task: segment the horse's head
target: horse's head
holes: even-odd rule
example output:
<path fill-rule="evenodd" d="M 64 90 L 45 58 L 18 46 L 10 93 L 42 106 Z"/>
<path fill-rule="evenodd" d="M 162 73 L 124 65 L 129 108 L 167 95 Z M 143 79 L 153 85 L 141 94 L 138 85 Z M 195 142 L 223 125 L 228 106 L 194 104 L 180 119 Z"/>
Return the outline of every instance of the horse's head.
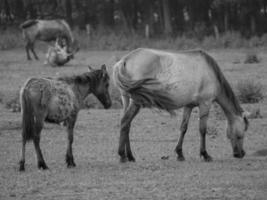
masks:
<path fill-rule="evenodd" d="M 74 54 L 76 54 L 79 50 L 80 48 L 77 40 L 75 38 L 73 41 L 68 44 L 67 51 L 69 53 L 70 57 L 70 59 L 73 59 L 74 58 Z"/>
<path fill-rule="evenodd" d="M 233 156 L 237 158 L 242 158 L 245 156 L 245 152 L 243 149 L 243 143 L 246 130 L 247 131 L 249 123 L 247 118 L 248 114 L 244 112 L 242 115 L 243 116 L 236 117 L 233 122 L 229 122 L 229 124 L 227 128 L 227 136 L 230 140 L 233 150 Z"/>
<path fill-rule="evenodd" d="M 95 79 L 94 84 L 91 89 L 92 92 L 102 104 L 106 110 L 107 109 L 110 108 L 112 103 L 109 92 L 109 82 L 110 78 L 106 69 L 106 66 L 104 65 L 103 64 L 100 70 L 94 70 L 89 66 L 88 65 L 89 71 L 95 74 Z"/>

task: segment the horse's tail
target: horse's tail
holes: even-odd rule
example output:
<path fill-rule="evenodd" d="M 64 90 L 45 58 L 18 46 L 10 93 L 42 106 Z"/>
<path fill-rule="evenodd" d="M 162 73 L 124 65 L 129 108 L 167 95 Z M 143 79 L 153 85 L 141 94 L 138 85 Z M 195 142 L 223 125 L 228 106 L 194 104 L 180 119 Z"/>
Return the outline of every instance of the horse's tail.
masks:
<path fill-rule="evenodd" d="M 38 20 L 28 20 L 24 22 L 20 25 L 21 30 L 22 29 L 25 29 L 36 24 L 37 22 L 38 24 Z"/>
<path fill-rule="evenodd" d="M 172 115 L 174 114 L 173 110 L 177 108 L 177 105 L 175 101 L 172 97 L 158 80 L 153 78 L 148 78 L 135 81 L 136 80 L 130 80 L 123 72 L 125 69 L 126 62 L 123 59 L 117 63 L 114 68 L 113 75 L 115 85 L 123 91 L 129 94 L 132 99 L 137 103 L 143 107 L 154 108 L 152 107 L 157 108 L 161 110 L 164 110 L 168 112 Z"/>
<path fill-rule="evenodd" d="M 28 141 L 33 139 L 34 135 L 34 120 L 33 109 L 32 105 L 31 100 L 29 97 L 29 92 L 27 89 L 23 88 L 22 87 L 20 94 L 20 98 L 22 117 L 22 137 L 23 141 Z"/>

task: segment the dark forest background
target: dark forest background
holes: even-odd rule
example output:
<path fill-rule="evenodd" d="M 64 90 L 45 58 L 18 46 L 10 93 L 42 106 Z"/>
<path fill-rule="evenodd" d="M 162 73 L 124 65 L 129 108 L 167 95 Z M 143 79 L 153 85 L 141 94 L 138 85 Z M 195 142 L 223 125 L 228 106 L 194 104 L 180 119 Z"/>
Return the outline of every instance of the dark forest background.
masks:
<path fill-rule="evenodd" d="M 267 0 L 0 0 L 0 24 L 1 30 L 17 27 L 21 23 L 27 19 L 48 19 L 63 18 L 67 20 L 71 27 L 80 33 L 83 31 L 89 35 L 109 34 L 122 35 L 129 37 L 140 38 L 160 39 L 173 38 L 192 38 L 196 41 L 203 41 L 206 37 L 218 39 L 232 36 L 247 39 L 258 37 L 262 37 L 267 31 Z M 227 46 L 227 41 L 221 42 Z"/>

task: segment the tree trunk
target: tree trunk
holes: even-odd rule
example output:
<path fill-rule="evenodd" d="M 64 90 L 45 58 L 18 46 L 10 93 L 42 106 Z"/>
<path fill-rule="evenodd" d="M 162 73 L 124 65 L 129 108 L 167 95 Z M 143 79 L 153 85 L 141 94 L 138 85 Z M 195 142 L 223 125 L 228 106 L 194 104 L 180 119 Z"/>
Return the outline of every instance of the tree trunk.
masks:
<path fill-rule="evenodd" d="M 165 35 L 170 35 L 173 31 L 171 23 L 170 9 L 169 6 L 169 0 L 162 0 L 163 9 L 164 25 L 164 31 Z"/>
<path fill-rule="evenodd" d="M 254 35 L 256 31 L 256 26 L 255 17 L 252 15 L 250 18 L 250 24 L 251 34 L 253 34 Z"/>
<path fill-rule="evenodd" d="M 15 9 L 15 15 L 21 19 L 21 17 L 24 21 L 25 17 L 25 13 L 23 0 L 16 0 Z"/>
<path fill-rule="evenodd" d="M 227 32 L 229 28 L 228 23 L 228 11 L 225 7 L 224 10 L 224 31 Z"/>
<path fill-rule="evenodd" d="M 73 23 L 72 16 L 72 7 L 71 0 L 65 0 L 65 7 L 66 15 L 66 19 L 70 26 L 72 27 Z"/>

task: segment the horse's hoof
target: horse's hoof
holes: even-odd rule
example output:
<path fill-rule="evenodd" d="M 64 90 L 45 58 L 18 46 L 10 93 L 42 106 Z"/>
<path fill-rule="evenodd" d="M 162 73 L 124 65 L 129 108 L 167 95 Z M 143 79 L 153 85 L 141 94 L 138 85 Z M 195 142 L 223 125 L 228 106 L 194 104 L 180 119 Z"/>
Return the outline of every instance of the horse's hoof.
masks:
<path fill-rule="evenodd" d="M 135 158 L 133 157 L 127 159 L 129 160 L 127 161 L 131 162 L 135 162 Z"/>
<path fill-rule="evenodd" d="M 67 164 L 67 168 L 72 168 L 76 167 L 76 165 L 73 161 L 73 163 L 69 163 Z"/>
<path fill-rule="evenodd" d="M 211 156 L 206 156 L 208 157 L 204 157 L 204 161 L 207 162 L 212 162 L 212 160 L 213 160 Z"/>
<path fill-rule="evenodd" d="M 206 162 L 211 162 L 213 160 L 211 156 L 206 153 L 208 152 L 205 152 L 201 154 L 201 158 L 202 156 L 204 160 Z"/>
<path fill-rule="evenodd" d="M 70 156 L 66 155 L 66 159 L 67 167 L 70 168 L 77 166 L 76 165 L 74 161 L 74 160 L 73 156 Z"/>
<path fill-rule="evenodd" d="M 19 164 L 19 171 L 25 171 L 25 162 L 24 161 L 20 161 Z"/>
<path fill-rule="evenodd" d="M 49 169 L 45 162 L 38 162 L 38 168 L 41 169 L 45 170 Z"/>
<path fill-rule="evenodd" d="M 20 164 L 19 170 L 20 172 L 24 172 L 25 170 L 24 164 L 23 166 L 21 165 Z"/>
<path fill-rule="evenodd" d="M 180 161 L 185 161 L 185 157 L 183 156 L 177 156 L 177 160 Z"/>
<path fill-rule="evenodd" d="M 128 161 L 126 157 L 121 157 L 120 159 L 120 163 L 126 163 Z"/>
<path fill-rule="evenodd" d="M 127 155 L 128 161 L 133 162 L 135 162 L 135 159 L 133 155 L 131 154 L 129 155 Z"/>

